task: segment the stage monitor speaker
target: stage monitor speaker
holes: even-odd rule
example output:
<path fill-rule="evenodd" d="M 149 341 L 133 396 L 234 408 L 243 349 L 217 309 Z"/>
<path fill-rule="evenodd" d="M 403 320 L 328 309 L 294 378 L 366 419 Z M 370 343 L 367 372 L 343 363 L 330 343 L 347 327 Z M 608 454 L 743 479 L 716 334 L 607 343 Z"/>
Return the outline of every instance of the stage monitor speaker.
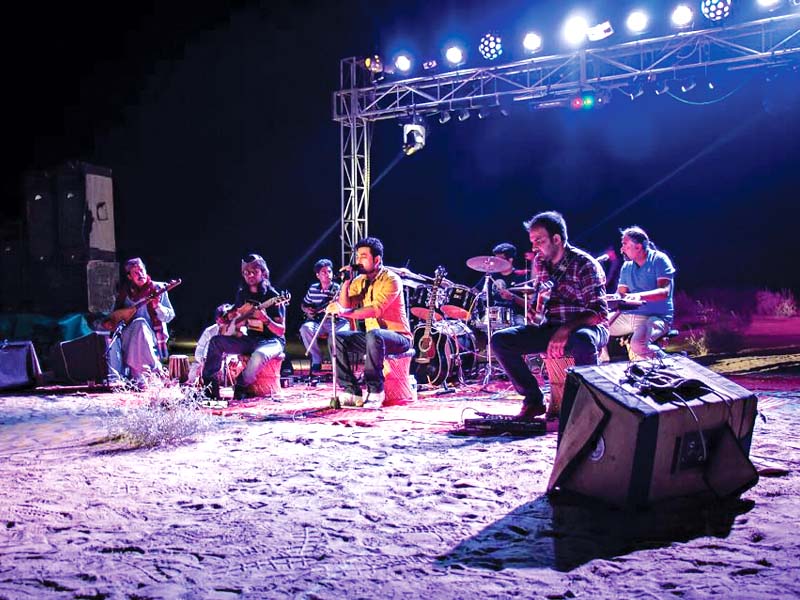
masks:
<path fill-rule="evenodd" d="M 35 349 L 31 341 L 24 341 L 20 342 L 0 342 L 0 390 L 32 387 L 41 381 L 42 373 Z"/>
<path fill-rule="evenodd" d="M 79 338 L 57 344 L 52 353 L 51 360 L 56 378 L 60 381 L 75 384 L 84 384 L 89 382 L 102 383 L 108 378 L 108 365 L 106 353 L 110 340 L 108 332 L 94 332 Z"/>
<path fill-rule="evenodd" d="M 683 356 L 672 356 L 659 360 L 580 367 L 570 370 L 562 406 L 557 454 L 547 490 L 561 489 L 596 498 L 620 507 L 642 507 L 661 500 L 711 492 L 718 497 L 734 495 L 754 486 L 759 477 L 748 456 L 757 408 L 757 399 L 753 393 Z"/>

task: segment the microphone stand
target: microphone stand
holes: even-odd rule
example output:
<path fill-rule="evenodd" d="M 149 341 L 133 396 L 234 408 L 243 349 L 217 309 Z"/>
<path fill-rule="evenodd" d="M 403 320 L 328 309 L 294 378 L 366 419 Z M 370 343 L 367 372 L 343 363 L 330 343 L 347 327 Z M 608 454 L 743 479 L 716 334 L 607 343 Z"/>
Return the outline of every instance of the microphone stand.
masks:
<path fill-rule="evenodd" d="M 491 278 L 491 274 L 487 271 L 485 274 L 483 292 L 486 299 L 487 335 L 487 367 L 483 382 L 483 386 L 486 387 L 491 379 L 492 371 L 492 352 L 491 348 L 492 334 L 491 302 L 489 282 Z"/>

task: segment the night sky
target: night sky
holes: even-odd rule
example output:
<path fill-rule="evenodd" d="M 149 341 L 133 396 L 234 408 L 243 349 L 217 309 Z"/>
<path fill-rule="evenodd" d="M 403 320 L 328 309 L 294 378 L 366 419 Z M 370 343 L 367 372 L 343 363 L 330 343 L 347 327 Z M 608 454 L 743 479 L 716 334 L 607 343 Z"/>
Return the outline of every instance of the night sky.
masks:
<path fill-rule="evenodd" d="M 180 3 L 29 3 L 8 15 L 2 42 L 6 106 L 2 217 L 6 221 L 22 215 L 21 175 L 27 170 L 50 168 L 74 159 L 113 169 L 118 257 L 142 256 L 155 279 L 184 278 L 184 284 L 170 293 L 178 313 L 173 330 L 195 336 L 210 319 L 215 305 L 233 298 L 241 256 L 254 250 L 268 259 L 274 283 L 300 297 L 313 279 L 312 263 L 322 255 L 340 261 L 339 229 L 321 239 L 340 215 L 339 127 L 331 118 L 331 97 L 338 83 L 339 58 L 407 47 L 434 55 L 448 36 L 479 36 L 485 27 L 508 31 L 508 40 L 530 20 L 551 25 L 542 32 L 551 37 L 570 6 L 560 2 L 356 2 Z M 767 82 L 762 71 L 718 75 L 716 92 L 690 96 L 701 103 L 732 93 L 722 102 L 691 106 L 668 96 L 645 95 L 634 102 L 617 93 L 608 107 L 590 112 L 517 110 L 508 117 L 430 123 L 426 148 L 390 169 L 371 194 L 370 233 L 385 240 L 387 263 L 430 274 L 442 263 L 456 282 L 474 284 L 481 276 L 464 265 L 466 258 L 487 254 L 501 240 L 528 247 L 522 221 L 541 209 L 563 211 L 574 243 L 597 255 L 618 243 L 618 228 L 637 223 L 676 261 L 678 288 L 693 291 L 708 287 L 800 289 L 800 271 L 795 264 L 800 140 L 800 72 L 783 70 Z M 372 162 L 373 180 L 390 165 L 400 150 L 402 133 L 396 122 L 381 122 L 375 128 Z M 320 244 L 306 260 L 299 260 L 316 243 Z M 603 2 L 583 3 L 599 10 Z"/>

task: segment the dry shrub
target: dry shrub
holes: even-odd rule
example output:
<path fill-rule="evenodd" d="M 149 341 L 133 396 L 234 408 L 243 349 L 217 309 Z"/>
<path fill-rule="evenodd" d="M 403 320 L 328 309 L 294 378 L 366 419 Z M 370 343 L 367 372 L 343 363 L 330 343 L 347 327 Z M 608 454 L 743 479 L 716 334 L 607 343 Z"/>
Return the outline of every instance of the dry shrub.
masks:
<path fill-rule="evenodd" d="M 159 385 L 154 382 L 148 386 L 145 401 L 135 406 L 124 407 L 121 414 L 108 417 L 107 425 L 110 438 L 126 442 L 132 447 L 151 447 L 175 445 L 188 441 L 212 428 L 215 422 L 212 416 L 201 409 L 202 394 L 194 387 L 181 387 L 181 397 L 175 397 L 174 393 L 168 396 L 165 392 L 170 387 L 168 383 Z"/>
<path fill-rule="evenodd" d="M 798 315 L 797 302 L 791 290 L 783 289 L 777 292 L 769 290 L 759 290 L 756 294 L 756 313 L 760 315 L 778 317 L 792 317 Z"/>

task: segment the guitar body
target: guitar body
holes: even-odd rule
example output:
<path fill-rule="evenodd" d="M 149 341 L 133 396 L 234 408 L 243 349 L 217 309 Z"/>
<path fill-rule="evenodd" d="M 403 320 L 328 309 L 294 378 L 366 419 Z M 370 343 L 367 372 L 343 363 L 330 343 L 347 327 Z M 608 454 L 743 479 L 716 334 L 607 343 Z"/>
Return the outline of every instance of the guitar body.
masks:
<path fill-rule="evenodd" d="M 417 352 L 417 360 L 412 363 L 412 373 L 420 384 L 439 385 L 450 377 L 450 368 L 446 353 L 446 345 L 447 341 L 445 336 L 436 331 L 428 331 L 427 336 L 425 326 L 418 326 L 414 332 L 414 347 Z M 425 363 L 420 358 L 427 359 Z"/>
<path fill-rule="evenodd" d="M 106 320 L 102 322 L 101 327 L 107 331 L 111 331 L 115 329 L 120 322 L 129 323 L 132 318 L 137 311 L 137 307 L 132 306 L 119 309 L 113 311 Z"/>

